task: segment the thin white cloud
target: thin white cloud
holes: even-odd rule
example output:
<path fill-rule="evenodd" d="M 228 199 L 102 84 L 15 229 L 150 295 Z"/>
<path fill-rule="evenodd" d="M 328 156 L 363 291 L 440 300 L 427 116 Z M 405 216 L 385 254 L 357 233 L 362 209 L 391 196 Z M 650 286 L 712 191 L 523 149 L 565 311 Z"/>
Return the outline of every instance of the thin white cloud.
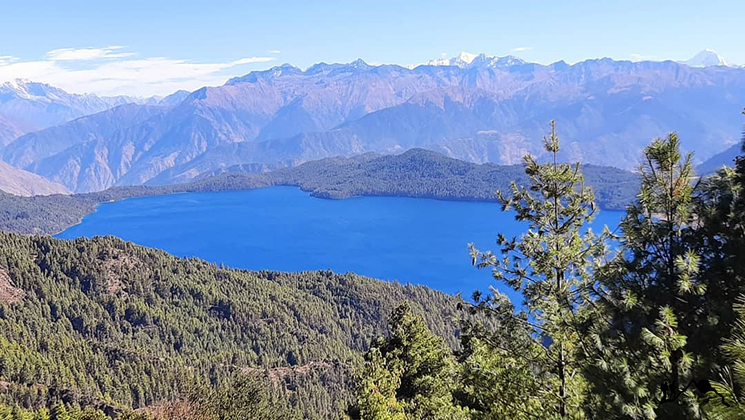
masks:
<path fill-rule="evenodd" d="M 129 57 L 134 55 L 134 53 L 128 52 L 117 52 L 124 48 L 120 46 L 108 46 L 110 47 L 96 48 L 67 48 L 57 49 L 50 51 L 46 54 L 47 59 L 54 61 L 88 61 L 102 59 L 109 59 Z"/>
<path fill-rule="evenodd" d="M 237 74 L 228 72 L 235 67 L 274 61 L 276 57 L 248 57 L 226 62 L 200 63 L 188 60 L 163 57 L 139 58 L 130 58 L 132 54 L 119 51 L 118 46 L 94 49 L 87 48 L 81 49 L 67 48 L 50 51 L 43 60 L 25 61 L 10 57 L 0 57 L 0 83 L 18 78 L 47 83 L 75 93 L 95 93 L 101 95 L 120 95 L 141 96 L 166 95 L 180 89 L 193 90 L 206 86 L 223 84 L 227 79 Z"/>
<path fill-rule="evenodd" d="M 512 52 L 521 52 L 528 51 L 534 49 L 531 47 L 517 47 L 512 49 Z"/>
<path fill-rule="evenodd" d="M 647 61 L 652 60 L 656 57 L 653 55 L 647 55 L 635 53 L 630 53 L 629 56 L 632 62 L 633 61 Z"/>
<path fill-rule="evenodd" d="M 269 50 L 268 53 L 277 55 L 278 54 L 282 53 L 280 52 L 282 51 L 278 50 L 274 49 L 276 50 Z"/>
<path fill-rule="evenodd" d="M 273 61 L 276 59 L 273 57 L 252 57 L 248 58 L 244 58 L 226 64 L 228 67 L 233 66 L 241 65 L 245 64 L 262 63 Z"/>

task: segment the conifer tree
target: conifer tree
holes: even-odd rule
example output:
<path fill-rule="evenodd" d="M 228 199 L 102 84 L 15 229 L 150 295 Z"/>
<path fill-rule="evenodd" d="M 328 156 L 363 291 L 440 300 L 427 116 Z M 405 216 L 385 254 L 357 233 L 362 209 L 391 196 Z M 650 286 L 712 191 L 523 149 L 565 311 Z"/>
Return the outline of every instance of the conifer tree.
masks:
<path fill-rule="evenodd" d="M 72 420 L 65 405 L 62 401 L 57 401 L 52 407 L 50 414 L 51 420 Z"/>
<path fill-rule="evenodd" d="M 546 413 L 545 400 L 541 396 L 543 390 L 541 380 L 534 372 L 532 361 L 540 358 L 544 350 L 532 341 L 522 326 L 514 330 L 515 334 L 508 334 L 504 325 L 498 326 L 499 334 L 490 334 L 485 331 L 478 331 L 480 324 L 470 324 L 463 331 L 462 349 L 459 353 L 461 371 L 459 388 L 455 394 L 461 406 L 468 407 L 470 417 L 475 420 L 498 419 L 530 420 L 543 417 Z"/>
<path fill-rule="evenodd" d="M 465 418 L 465 414 L 454 402 L 452 395 L 455 384 L 455 373 L 454 358 L 441 339 L 430 332 L 421 316 L 414 315 L 408 304 L 403 304 L 394 310 L 389 319 L 390 337 L 375 341 L 366 355 L 366 363 L 361 373 L 357 393 L 357 404 L 349 411 L 363 419 L 452 419 Z"/>
<path fill-rule="evenodd" d="M 490 267 L 495 279 L 504 282 L 522 294 L 527 315 L 513 315 L 511 305 L 506 305 L 506 298 L 495 290 L 483 300 L 478 292 L 474 295 L 475 311 L 497 316 L 501 325 L 513 325 L 518 318 L 530 343 L 520 351 L 512 353 L 529 359 L 530 368 L 536 373 L 538 387 L 535 395 L 523 395 L 524 399 L 539 398 L 542 405 L 540 417 L 583 417 L 583 380 L 577 373 L 579 366 L 578 352 L 583 337 L 577 333 L 588 315 L 585 308 L 592 298 L 590 294 L 593 268 L 606 251 L 604 244 L 607 230 L 600 236 L 594 235 L 590 230 L 582 231 L 586 224 L 592 220 L 597 211 L 592 190 L 585 187 L 580 165 L 558 164 L 559 140 L 553 120 L 550 135 L 544 138 L 544 147 L 551 159 L 550 163 L 540 164 L 531 155 L 525 156 L 525 171 L 532 183 L 528 186 L 518 186 L 513 181 L 511 197 L 497 192 L 504 211 L 514 210 L 518 221 L 527 223 L 528 231 L 519 238 L 508 239 L 502 234 L 498 235 L 499 254 L 479 251 L 471 244 L 471 253 L 474 264 L 481 268 Z M 484 343 L 502 343 L 511 341 L 496 337 L 504 331 L 496 331 Z"/>
<path fill-rule="evenodd" d="M 17 405 L 14 405 L 10 415 L 11 420 L 30 420 L 31 418 L 30 414 Z"/>
<path fill-rule="evenodd" d="M 719 381 L 713 383 L 700 400 L 703 412 L 710 418 L 714 418 L 724 420 L 745 418 L 745 296 L 741 296 L 734 306 L 734 310 L 738 320 L 734 323 L 732 336 L 728 337 L 722 347 L 728 365 L 721 371 Z"/>
<path fill-rule="evenodd" d="M 706 325 L 706 314 L 701 311 L 706 286 L 698 279 L 699 257 L 694 251 L 691 227 L 692 221 L 694 178 L 690 153 L 682 156 L 678 136 L 672 132 L 667 138 L 657 139 L 644 150 L 644 163 L 640 169 L 642 180 L 637 202 L 628 207 L 627 215 L 621 224 L 623 235 L 617 257 L 599 272 L 596 292 L 599 297 L 597 303 L 603 314 L 588 333 L 593 339 L 595 365 L 589 365 L 586 375 L 591 380 L 598 410 L 608 416 L 635 418 L 682 418 L 699 416 L 695 394 L 687 386 L 695 375 L 694 367 L 701 366 L 687 339 L 696 329 Z"/>
<path fill-rule="evenodd" d="M 699 194 L 695 196 L 695 209 L 697 222 L 696 231 L 697 245 L 701 267 L 699 276 L 707 284 L 706 295 L 706 313 L 717 322 L 709 328 L 698 330 L 707 333 L 698 340 L 701 346 L 708 349 L 711 344 L 731 335 L 731 329 L 737 317 L 733 309 L 736 298 L 745 293 L 745 155 L 736 158 L 734 167 L 726 166 L 702 181 Z M 715 359 L 712 364 L 722 363 L 722 360 Z M 745 154 L 745 132 L 742 139 Z"/>
<path fill-rule="evenodd" d="M 350 417 L 358 419 L 395 420 L 405 420 L 406 416 L 402 405 L 395 396 L 400 385 L 400 373 L 389 370 L 385 359 L 378 348 L 371 348 L 365 356 L 365 363 L 359 375 L 356 392 L 356 403 L 349 411 Z"/>
<path fill-rule="evenodd" d="M 33 420 L 50 420 L 50 418 L 49 411 L 45 408 L 41 408 L 33 413 Z"/>
<path fill-rule="evenodd" d="M 109 418 L 100 410 L 95 409 L 91 407 L 88 407 L 84 410 L 83 410 L 77 418 L 79 420 L 108 420 Z"/>

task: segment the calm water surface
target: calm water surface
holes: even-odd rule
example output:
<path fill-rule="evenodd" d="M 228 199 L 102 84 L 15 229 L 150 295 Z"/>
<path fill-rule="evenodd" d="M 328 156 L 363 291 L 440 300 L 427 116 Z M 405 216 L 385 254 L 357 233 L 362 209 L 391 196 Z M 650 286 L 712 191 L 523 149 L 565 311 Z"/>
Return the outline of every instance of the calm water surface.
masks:
<path fill-rule="evenodd" d="M 467 243 L 474 242 L 481 250 L 495 249 L 495 238 L 499 231 L 510 237 L 522 233 L 524 227 L 515 221 L 513 213 L 503 213 L 497 203 L 462 202 L 390 197 L 362 197 L 339 200 L 316 199 L 294 187 L 273 187 L 255 190 L 181 194 L 131 199 L 101 205 L 81 223 L 57 235 L 66 239 L 84 236 L 113 235 L 146 246 L 158 248 L 179 256 L 193 256 L 234 267 L 259 270 L 295 271 L 329 269 L 339 272 L 352 272 L 377 278 L 422 284 L 450 293 L 463 292 L 467 297 L 476 289 L 486 290 L 493 283 L 489 270 L 479 270 L 471 266 Z M 622 216 L 622 212 L 602 211 L 592 226 L 598 232 L 604 224 L 615 229 Z M 500 290 L 516 295 L 502 286 Z"/>

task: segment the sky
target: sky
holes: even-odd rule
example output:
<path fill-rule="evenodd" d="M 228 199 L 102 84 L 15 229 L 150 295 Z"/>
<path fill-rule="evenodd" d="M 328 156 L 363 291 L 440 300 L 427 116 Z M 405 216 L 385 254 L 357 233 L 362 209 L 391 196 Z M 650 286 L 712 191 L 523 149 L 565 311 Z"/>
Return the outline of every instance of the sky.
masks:
<path fill-rule="evenodd" d="M 591 58 L 609 57 L 621 60 L 684 60 L 707 48 L 715 49 L 731 63 L 745 64 L 745 1 L 634 0 L 538 1 L 437 1 L 377 0 L 373 2 L 355 1 L 228 1 L 152 0 L 144 1 L 0 0 L 0 82 L 20 78 L 50 83 L 71 92 L 137 96 L 166 95 L 180 89 L 193 90 L 206 85 L 222 85 L 228 78 L 286 63 L 305 68 L 317 62 L 351 62 L 359 57 L 372 64 L 390 63 L 412 65 L 436 58 L 456 56 L 461 51 L 501 56 L 511 54 L 532 62 L 549 63 L 562 60 L 572 63 Z"/>

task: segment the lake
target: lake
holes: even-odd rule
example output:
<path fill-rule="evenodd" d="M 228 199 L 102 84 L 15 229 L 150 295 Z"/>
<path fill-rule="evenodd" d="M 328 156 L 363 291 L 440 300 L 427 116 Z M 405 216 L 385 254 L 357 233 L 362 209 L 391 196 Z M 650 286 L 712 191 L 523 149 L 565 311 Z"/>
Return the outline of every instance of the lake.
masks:
<path fill-rule="evenodd" d="M 114 235 L 141 245 L 158 248 L 179 256 L 193 256 L 232 267 L 259 270 L 297 271 L 327 269 L 339 272 L 352 272 L 376 278 L 421 284 L 449 293 L 461 292 L 468 297 L 475 289 L 486 290 L 493 284 L 489 270 L 479 270 L 471 265 L 467 244 L 472 241 L 482 250 L 495 249 L 495 238 L 500 231 L 509 237 L 521 234 L 525 227 L 514 220 L 514 213 L 502 211 L 498 203 L 443 201 L 425 199 L 390 197 L 359 197 L 340 200 L 317 199 L 295 187 L 272 187 L 253 190 L 179 194 L 129 199 L 100 205 L 96 212 L 84 218 L 81 224 L 72 227 L 56 236 L 65 239 L 103 235 Z M 593 225 L 597 232 L 605 225 L 615 228 L 624 213 L 616 211 L 601 211 Z M 501 285 L 500 289 L 515 298 L 515 293 Z"/>

